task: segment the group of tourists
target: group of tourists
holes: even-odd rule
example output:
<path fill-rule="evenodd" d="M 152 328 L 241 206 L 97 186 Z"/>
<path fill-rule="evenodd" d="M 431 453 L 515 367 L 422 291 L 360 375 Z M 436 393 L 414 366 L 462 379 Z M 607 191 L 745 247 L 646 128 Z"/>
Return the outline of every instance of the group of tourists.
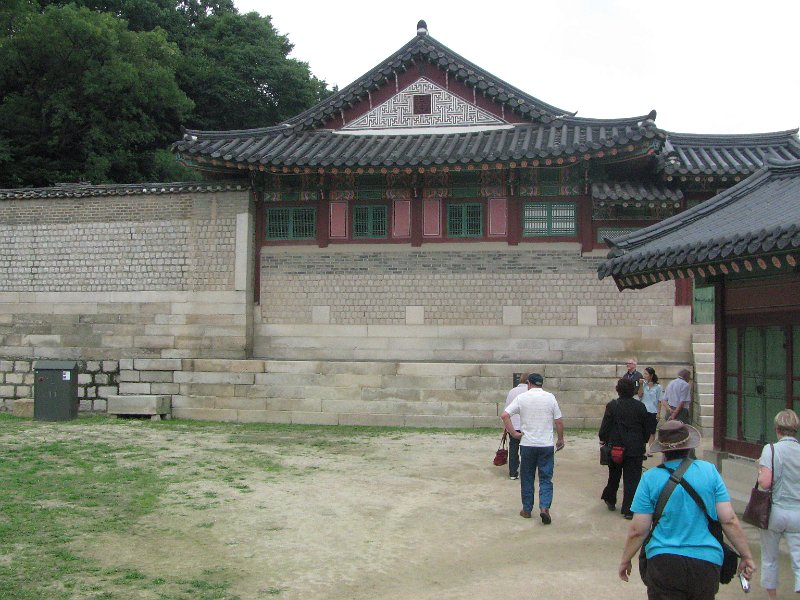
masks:
<path fill-rule="evenodd" d="M 620 481 L 624 482 L 620 514 L 631 522 L 617 572 L 621 580 L 628 581 L 634 556 L 640 552 L 640 571 L 650 600 L 711 600 L 717 595 L 724 556 L 721 531 L 739 555 L 735 569 L 744 589 L 757 568 L 723 480 L 714 464 L 694 458 L 701 439 L 699 431 L 689 423 L 690 373 L 683 368 L 664 390 L 652 366 L 639 373 L 635 359 L 629 359 L 626 372 L 616 383 L 617 398 L 607 403 L 598 435 L 608 461 L 608 481 L 600 496 L 609 511 L 616 511 Z M 555 396 L 543 389 L 544 377 L 538 373 L 525 374 L 508 394 L 501 418 L 511 440 L 509 448 L 509 479 L 520 479 L 523 518 L 532 518 L 535 480 L 539 477 L 539 514 L 543 524 L 550 525 L 555 453 L 565 445 L 562 415 Z M 772 510 L 768 529 L 761 530 L 761 584 L 770 599 L 776 598 L 778 545 L 782 536 L 788 541 L 794 575 L 794 590 L 800 594 L 800 446 L 796 437 L 800 422 L 794 410 L 779 411 L 774 420 L 778 443 L 765 445 L 759 464 L 758 486 L 772 490 Z M 656 453 L 664 454 L 662 462 L 646 470 L 642 467 Z"/>

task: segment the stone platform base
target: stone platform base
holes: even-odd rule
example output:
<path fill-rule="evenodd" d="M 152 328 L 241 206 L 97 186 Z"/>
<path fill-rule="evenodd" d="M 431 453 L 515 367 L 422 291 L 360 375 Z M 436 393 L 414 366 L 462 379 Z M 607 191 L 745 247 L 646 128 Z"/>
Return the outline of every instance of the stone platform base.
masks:
<path fill-rule="evenodd" d="M 167 395 L 127 395 L 123 396 L 110 396 L 108 399 L 107 414 L 112 417 L 123 416 L 150 416 L 152 420 L 161 420 L 161 418 L 170 418 L 171 414 L 171 398 Z"/>
<path fill-rule="evenodd" d="M 34 399 L 24 398 L 26 399 L 18 399 L 13 402 L 12 409 L 12 414 L 17 417 L 30 418 L 34 417 Z"/>

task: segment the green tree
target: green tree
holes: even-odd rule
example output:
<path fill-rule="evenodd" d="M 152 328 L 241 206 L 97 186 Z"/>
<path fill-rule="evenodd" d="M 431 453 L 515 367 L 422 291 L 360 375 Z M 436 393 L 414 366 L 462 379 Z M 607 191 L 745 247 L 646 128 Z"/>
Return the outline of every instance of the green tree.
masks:
<path fill-rule="evenodd" d="M 262 17 L 256 13 L 240 14 L 228 12 L 202 19 L 191 35 L 178 42 L 184 48 L 184 60 L 177 74 L 180 86 L 195 103 L 195 109 L 188 124 L 194 128 L 214 130 L 240 129 L 274 125 L 299 113 L 313 105 L 328 94 L 325 83 L 312 75 L 307 64 L 287 57 L 293 48 L 287 37 L 277 33 L 268 17 Z"/>
<path fill-rule="evenodd" d="M 159 161 L 155 151 L 164 148 L 179 135 L 179 124 L 191 112 L 192 103 L 175 82 L 175 69 L 181 59 L 178 48 L 167 41 L 165 31 L 131 32 L 124 21 L 112 15 L 70 5 L 51 6 L 13 21 L 13 34 L 5 36 L 0 46 L 0 186 L 46 185 L 62 181 L 135 182 L 150 179 Z"/>

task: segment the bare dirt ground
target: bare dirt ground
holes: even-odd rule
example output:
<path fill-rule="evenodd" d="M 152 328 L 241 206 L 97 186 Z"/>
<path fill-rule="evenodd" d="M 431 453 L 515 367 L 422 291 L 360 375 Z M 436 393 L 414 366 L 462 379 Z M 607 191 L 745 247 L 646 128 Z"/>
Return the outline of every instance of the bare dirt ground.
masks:
<path fill-rule="evenodd" d="M 230 574 L 232 592 L 244 599 L 493 599 L 519 597 L 548 600 L 582 598 L 629 599 L 647 597 L 635 567 L 630 583 L 621 582 L 615 573 L 628 524 L 618 513 L 610 513 L 598 498 L 607 473 L 598 463 L 595 438 L 567 436 L 567 447 L 557 454 L 552 526 L 544 526 L 537 517 L 526 521 L 520 517 L 519 481 L 509 481 L 507 468 L 491 465 L 499 434 L 479 433 L 400 432 L 392 430 L 383 435 L 348 435 L 341 444 L 331 440 L 316 445 L 312 434 L 301 430 L 295 435 L 313 438 L 277 447 L 216 431 L 183 432 L 132 425 L 124 427 L 70 427 L 57 435 L 83 435 L 112 444 L 144 443 L 163 454 L 163 468 L 181 470 L 158 512 L 131 526 L 129 533 L 87 536 L 76 545 L 76 552 L 109 567 L 125 566 L 154 576 L 164 572 L 192 577 L 214 568 Z M 276 460 L 283 468 L 273 474 L 244 459 Z M 735 582 L 721 588 L 718 598 L 741 598 L 742 588 Z M 233 485 L 202 474 L 210 470 L 235 473 Z M 784 553 L 781 574 L 788 597 L 790 569 Z M 758 559 L 758 532 L 748 527 L 748 536 Z M 765 595 L 754 581 L 754 598 Z"/>

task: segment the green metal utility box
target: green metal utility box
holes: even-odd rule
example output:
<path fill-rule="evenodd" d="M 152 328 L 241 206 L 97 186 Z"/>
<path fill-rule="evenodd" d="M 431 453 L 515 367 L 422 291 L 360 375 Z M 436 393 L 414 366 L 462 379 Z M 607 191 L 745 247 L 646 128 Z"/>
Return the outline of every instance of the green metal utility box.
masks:
<path fill-rule="evenodd" d="M 34 368 L 35 381 L 34 386 L 34 419 L 44 421 L 63 421 L 77 418 L 79 406 L 78 393 L 78 364 L 74 361 L 40 360 L 35 363 Z"/>

